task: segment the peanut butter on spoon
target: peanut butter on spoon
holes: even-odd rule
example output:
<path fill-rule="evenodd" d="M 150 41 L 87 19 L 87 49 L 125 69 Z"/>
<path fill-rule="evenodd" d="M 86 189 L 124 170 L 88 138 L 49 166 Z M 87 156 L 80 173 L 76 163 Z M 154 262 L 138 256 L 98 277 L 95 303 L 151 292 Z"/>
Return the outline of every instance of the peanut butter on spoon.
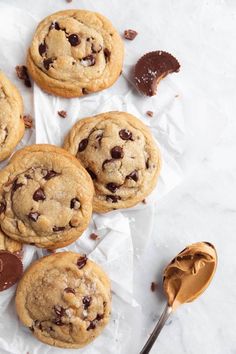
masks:
<path fill-rule="evenodd" d="M 154 343 L 170 314 L 179 306 L 185 303 L 191 302 L 201 295 L 208 286 L 214 275 L 217 264 L 217 254 L 213 245 L 208 242 L 200 242 L 188 246 L 176 256 L 164 270 L 163 283 L 164 290 L 168 301 L 165 309 L 151 335 L 140 353 L 141 354 L 148 354 L 150 351 Z"/>

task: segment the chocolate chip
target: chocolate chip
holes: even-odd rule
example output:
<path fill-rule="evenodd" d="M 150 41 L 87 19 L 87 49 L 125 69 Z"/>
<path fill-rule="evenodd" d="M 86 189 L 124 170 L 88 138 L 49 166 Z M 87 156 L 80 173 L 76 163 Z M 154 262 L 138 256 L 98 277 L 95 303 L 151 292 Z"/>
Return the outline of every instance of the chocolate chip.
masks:
<path fill-rule="evenodd" d="M 131 40 L 135 39 L 136 35 L 137 37 L 138 32 L 134 31 L 136 30 L 129 29 L 124 31 L 124 35 L 125 39 Z"/>
<path fill-rule="evenodd" d="M 85 95 L 89 93 L 87 89 L 86 88 L 82 88 L 82 92 L 84 96 Z"/>
<path fill-rule="evenodd" d="M 68 287 L 63 290 L 67 293 L 70 293 L 75 294 L 75 289 L 71 288 L 72 287 Z"/>
<path fill-rule="evenodd" d="M 150 167 L 149 162 L 149 157 L 146 161 L 146 165 L 145 163 L 147 169 Z"/>
<path fill-rule="evenodd" d="M 108 159 L 104 160 L 104 161 L 102 165 L 102 168 L 105 169 L 105 165 L 114 161 L 114 159 Z"/>
<path fill-rule="evenodd" d="M 19 79 L 23 80 L 26 87 L 31 87 L 31 84 L 30 79 L 28 73 L 27 67 L 23 65 L 21 66 L 16 66 L 16 72 Z"/>
<path fill-rule="evenodd" d="M 81 42 L 81 41 L 77 34 L 71 34 L 70 36 L 69 34 L 68 41 L 70 42 L 71 46 L 76 46 L 80 44 Z"/>
<path fill-rule="evenodd" d="M 83 139 L 79 144 L 78 152 L 81 152 L 85 150 L 88 144 L 88 139 Z"/>
<path fill-rule="evenodd" d="M 96 180 L 97 178 L 96 174 L 91 170 L 88 168 L 86 168 L 86 169 L 90 176 L 93 180 Z"/>
<path fill-rule="evenodd" d="M 15 179 L 12 185 L 12 192 L 14 192 L 19 188 L 23 186 L 23 183 L 17 183 L 17 179 Z"/>
<path fill-rule="evenodd" d="M 91 54 L 85 57 L 80 60 L 80 64 L 85 67 L 87 67 L 94 66 L 96 62 L 95 57 Z"/>
<path fill-rule="evenodd" d="M 97 314 L 96 319 L 95 320 L 99 321 L 104 318 L 104 314 Z"/>
<path fill-rule="evenodd" d="M 55 305 L 54 308 L 53 308 L 56 315 L 61 317 L 65 315 L 65 310 L 62 306 L 58 305 Z"/>
<path fill-rule="evenodd" d="M 46 198 L 46 197 L 44 193 L 44 190 L 41 188 L 40 188 L 36 190 L 33 195 L 33 200 L 38 201 L 47 199 Z"/>
<path fill-rule="evenodd" d="M 23 175 L 28 179 L 32 179 L 32 177 L 28 174 Z"/>
<path fill-rule="evenodd" d="M 60 174 L 56 172 L 53 170 L 49 170 L 51 171 L 47 171 L 47 173 L 44 177 L 45 180 L 50 180 L 50 179 L 59 175 Z"/>
<path fill-rule="evenodd" d="M 28 215 L 29 219 L 35 222 L 39 219 L 37 218 L 41 215 L 37 212 L 30 212 Z"/>
<path fill-rule="evenodd" d="M 72 209 L 78 210 L 80 207 L 80 202 L 78 198 L 73 198 L 72 200 L 71 198 L 70 207 Z"/>
<path fill-rule="evenodd" d="M 82 300 L 83 306 L 84 304 L 84 309 L 86 310 L 90 305 L 92 300 L 91 296 L 84 296 Z"/>
<path fill-rule="evenodd" d="M 88 256 L 85 255 L 81 256 L 79 259 L 78 257 L 77 264 L 78 268 L 81 269 L 86 265 L 87 261 L 87 257 Z"/>
<path fill-rule="evenodd" d="M 4 201 L 3 200 L 0 204 L 0 214 L 4 212 L 5 212 L 6 208 L 6 202 Z"/>
<path fill-rule="evenodd" d="M 60 30 L 60 26 L 59 26 L 58 22 L 55 22 L 51 23 L 51 24 L 49 28 L 49 30 L 55 29 L 56 30 Z"/>
<path fill-rule="evenodd" d="M 44 59 L 43 62 L 43 64 L 46 70 L 49 70 L 50 66 L 53 62 L 53 59 L 51 58 L 47 58 L 49 59 Z"/>
<path fill-rule="evenodd" d="M 111 182 L 107 184 L 106 183 L 106 188 L 112 192 L 113 193 L 115 193 L 120 186 L 115 183 Z"/>
<path fill-rule="evenodd" d="M 108 62 L 110 59 L 111 54 L 110 49 L 109 51 L 106 47 L 104 50 L 105 61 Z"/>
<path fill-rule="evenodd" d="M 42 57 L 43 55 L 46 51 L 47 49 L 47 47 L 45 43 L 46 42 L 40 44 L 38 50 L 39 48 L 39 53 Z"/>
<path fill-rule="evenodd" d="M 96 327 L 96 325 L 94 321 L 91 321 L 88 327 L 87 326 L 87 331 L 92 330 L 90 329 L 95 329 Z"/>
<path fill-rule="evenodd" d="M 157 283 L 156 282 L 152 282 L 151 285 L 150 289 L 151 289 L 152 292 L 155 292 L 157 288 Z"/>
<path fill-rule="evenodd" d="M 31 80 L 28 79 L 24 80 L 24 83 L 26 87 L 30 88 L 32 86 L 30 81 Z"/>
<path fill-rule="evenodd" d="M 115 203 L 119 202 L 117 201 L 122 199 L 121 198 L 120 196 L 112 195 L 106 195 L 106 201 L 114 203 Z"/>
<path fill-rule="evenodd" d="M 148 96 L 152 96 L 156 94 L 157 85 L 161 78 L 165 77 L 167 74 L 179 71 L 180 65 L 176 58 L 170 54 L 166 52 L 162 51 L 154 51 L 146 54 L 138 60 L 135 66 L 134 73 L 134 79 L 136 86 L 141 93 Z"/>
<path fill-rule="evenodd" d="M 147 111 L 146 113 L 149 117 L 153 117 L 153 113 L 154 115 L 153 111 Z"/>
<path fill-rule="evenodd" d="M 110 152 L 111 152 L 111 154 L 112 158 L 117 159 L 123 158 L 124 156 L 123 148 L 119 146 L 116 146 L 112 148 Z"/>
<path fill-rule="evenodd" d="M 97 240 L 99 237 L 97 234 L 93 233 L 91 235 L 90 233 L 90 237 L 89 235 L 90 239 L 95 240 Z"/>
<path fill-rule="evenodd" d="M 54 232 L 59 232 L 65 230 L 65 227 L 63 226 L 54 226 L 53 229 Z"/>
<path fill-rule="evenodd" d="M 126 177 L 127 179 L 131 179 L 135 181 L 136 183 L 138 180 L 138 172 L 139 171 L 135 170 L 133 171 L 128 175 Z"/>
<path fill-rule="evenodd" d="M 66 118 L 67 114 L 67 112 L 63 110 L 59 111 L 58 110 L 58 115 L 63 118 Z"/>
<path fill-rule="evenodd" d="M 131 132 L 127 129 L 123 129 L 119 131 L 119 135 L 122 140 L 131 140 L 132 138 L 132 132 Z"/>

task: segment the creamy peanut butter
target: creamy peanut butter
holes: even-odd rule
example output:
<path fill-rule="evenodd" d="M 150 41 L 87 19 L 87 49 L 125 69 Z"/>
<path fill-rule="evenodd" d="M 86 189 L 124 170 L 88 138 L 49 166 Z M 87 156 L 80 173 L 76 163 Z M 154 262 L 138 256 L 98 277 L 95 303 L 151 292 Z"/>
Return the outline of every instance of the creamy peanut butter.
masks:
<path fill-rule="evenodd" d="M 203 291 L 207 288 L 215 272 L 217 261 L 217 256 L 216 251 L 213 245 L 207 242 L 198 242 L 187 247 L 175 257 L 172 261 L 166 268 L 164 272 L 163 283 L 164 288 L 168 301 L 169 306 L 175 309 L 180 305 L 189 302 L 191 302 L 201 295 Z"/>

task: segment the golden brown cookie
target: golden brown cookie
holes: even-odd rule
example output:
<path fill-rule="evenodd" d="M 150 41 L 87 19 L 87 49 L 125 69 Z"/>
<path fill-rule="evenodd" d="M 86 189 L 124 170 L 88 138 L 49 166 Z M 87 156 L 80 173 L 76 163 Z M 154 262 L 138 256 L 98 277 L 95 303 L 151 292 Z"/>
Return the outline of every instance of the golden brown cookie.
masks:
<path fill-rule="evenodd" d="M 80 120 L 75 124 L 66 138 L 64 144 L 64 148 L 77 157 L 89 173 L 93 180 L 95 189 L 95 195 L 93 203 L 94 211 L 99 212 L 106 212 L 115 209 L 132 207 L 144 199 L 155 187 L 160 170 L 161 162 L 160 153 L 152 137 L 150 130 L 139 120 L 130 114 L 123 112 L 109 112 Z"/>
<path fill-rule="evenodd" d="M 96 92 L 104 89 L 112 85 L 118 78 L 122 69 L 124 51 L 122 39 L 107 18 L 97 13 L 83 10 L 67 10 L 55 13 L 47 17 L 38 25 L 30 48 L 28 53 L 27 66 L 31 76 L 42 89 L 50 93 L 64 97 L 78 97 L 91 92 Z"/>
<path fill-rule="evenodd" d="M 20 255 L 22 250 L 23 246 L 21 243 L 14 240 L 9 237 L 0 229 L 0 250 L 3 250 L 8 251 L 12 253 L 15 253 L 16 255 Z"/>
<path fill-rule="evenodd" d="M 62 253 L 56 253 L 41 259 L 33 263 L 26 272 L 18 285 L 16 297 L 16 309 L 19 317 L 25 326 L 27 326 L 38 339 L 45 343 L 59 347 L 68 348 L 80 348 L 86 345 L 96 338 L 102 331 L 109 320 L 111 305 L 111 301 L 110 282 L 107 276 L 100 267 L 85 256 L 70 252 L 64 252 Z"/>
<path fill-rule="evenodd" d="M 24 123 L 22 118 L 23 112 L 23 103 L 22 98 L 16 87 L 12 84 L 2 71 L 0 71 L 0 162 L 10 156 L 14 149 L 21 139 L 23 135 L 25 130 Z"/>
<path fill-rule="evenodd" d="M 14 240 L 26 243 L 34 244 L 39 247 L 45 247 L 51 249 L 62 247 L 71 243 L 77 239 L 87 227 L 92 212 L 93 185 L 90 177 L 78 160 L 64 150 L 51 145 L 32 145 L 16 152 L 13 156 L 9 163 L 0 173 L 0 225 L 3 231 Z"/>

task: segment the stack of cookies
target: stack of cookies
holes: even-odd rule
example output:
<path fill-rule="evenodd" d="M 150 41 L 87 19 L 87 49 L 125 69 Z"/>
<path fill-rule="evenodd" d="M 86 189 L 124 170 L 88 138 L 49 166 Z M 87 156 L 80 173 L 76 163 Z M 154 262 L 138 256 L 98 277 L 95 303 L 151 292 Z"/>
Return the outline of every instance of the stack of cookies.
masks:
<path fill-rule="evenodd" d="M 24 270 L 20 259 L 23 243 L 53 250 L 66 246 L 76 241 L 88 226 L 93 212 L 102 213 L 134 206 L 144 200 L 155 187 L 160 171 L 161 161 L 160 154 L 149 129 L 138 119 L 129 113 L 113 111 L 78 120 L 65 139 L 63 148 L 50 145 L 32 145 L 17 151 L 10 159 L 7 166 L 0 173 L 0 290 L 4 290 L 18 281 Z M 16 308 L 20 319 L 32 332 L 42 342 L 60 347 L 81 348 L 98 336 L 108 321 L 111 307 L 110 283 L 107 276 L 98 265 L 88 260 L 86 256 L 68 252 L 59 252 L 40 259 L 32 265 L 23 275 L 17 288 L 16 301 Z M 65 97 L 78 97 L 107 88 L 117 80 L 122 69 L 124 50 L 121 38 L 110 22 L 100 14 L 79 10 L 70 10 L 56 13 L 43 20 L 36 30 L 27 58 L 27 65 L 30 75 L 39 86 L 48 93 Z M 22 119 L 23 105 L 20 94 L 4 75 L 0 72 L 0 160 L 8 158 L 24 134 L 24 124 Z"/>

